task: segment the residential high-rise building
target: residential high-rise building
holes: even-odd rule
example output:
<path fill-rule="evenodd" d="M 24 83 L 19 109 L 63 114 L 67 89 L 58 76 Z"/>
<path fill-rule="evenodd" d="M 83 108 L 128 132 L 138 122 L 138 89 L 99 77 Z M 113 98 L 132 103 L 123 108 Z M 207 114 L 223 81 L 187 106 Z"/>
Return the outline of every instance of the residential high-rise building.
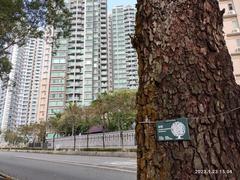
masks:
<path fill-rule="evenodd" d="M 47 110 L 48 106 L 49 88 L 50 80 L 50 76 L 51 62 L 52 54 L 53 38 L 52 40 L 53 34 L 53 28 L 49 27 L 47 27 L 45 35 L 44 48 L 44 52 L 42 65 L 41 70 L 41 78 L 40 82 L 38 103 L 37 114 L 37 120 L 39 123 L 45 121 L 46 121 L 48 112 Z"/>
<path fill-rule="evenodd" d="M 85 25 L 84 48 L 84 57 L 83 80 L 83 105 L 88 105 L 95 99 L 96 99 L 98 94 L 108 91 L 108 74 L 107 41 L 107 0 L 98 0 L 100 1 L 92 0 L 87 0 L 85 8 Z"/>
<path fill-rule="evenodd" d="M 22 125 L 29 124 L 37 122 L 37 108 L 38 104 L 39 90 L 41 70 L 41 66 L 43 58 L 44 40 L 38 39 L 30 38 L 27 43 L 27 44 L 22 47 L 19 47 L 16 66 L 17 71 L 15 79 L 16 83 L 15 89 L 18 92 L 16 101 L 17 103 L 16 121 L 17 125 Z"/>
<path fill-rule="evenodd" d="M 62 112 L 68 102 L 75 102 L 81 105 L 88 105 L 96 98 L 99 93 L 104 92 L 108 90 L 108 78 L 107 40 L 107 0 L 101 0 L 97 1 L 93 0 L 68 0 L 66 4 L 72 14 L 71 24 L 70 37 L 66 38 L 61 37 L 57 41 L 58 46 L 53 47 L 53 52 L 51 60 L 50 80 L 48 104 L 48 116 L 53 116 L 55 112 Z"/>
<path fill-rule="evenodd" d="M 109 91 L 112 91 L 113 89 L 113 61 L 112 63 L 113 58 L 113 54 L 112 39 L 112 14 L 109 14 L 108 17 L 108 31 L 107 29 L 108 33 L 108 84 L 109 88 L 108 86 Z"/>
<path fill-rule="evenodd" d="M 83 75 L 82 71 L 84 58 L 83 59 L 84 37 L 84 13 L 85 5 L 84 0 L 70 0 L 66 2 L 66 4 L 72 14 L 71 24 L 72 26 L 70 32 L 71 33 L 69 38 L 65 38 L 61 37 L 57 40 L 57 46 L 54 46 L 52 52 L 50 75 L 49 95 L 48 100 L 48 116 L 52 116 L 55 113 L 63 111 L 67 102 L 72 101 L 82 104 L 82 97 Z M 58 31 L 56 28 L 53 33 L 57 33 Z"/>
<path fill-rule="evenodd" d="M 137 61 L 137 56 L 136 52 L 131 43 L 131 35 L 133 35 L 135 30 L 135 8 L 129 6 L 123 7 L 125 6 L 118 6 L 112 9 L 112 15 L 112 51 L 113 73 L 113 85 L 114 89 L 125 88 L 138 88 Z"/>
<path fill-rule="evenodd" d="M 70 0 L 69 2 L 69 6 L 70 10 L 73 14 L 73 19 L 72 17 L 71 26 L 72 24 L 70 39 L 69 37 L 68 44 L 67 58 L 66 65 L 67 70 L 66 73 L 66 102 L 77 102 L 80 106 L 83 102 L 82 98 L 83 96 L 83 92 L 82 88 L 83 84 L 83 71 L 82 73 L 84 59 L 84 55 L 83 51 L 84 47 L 84 19 L 85 1 L 83 0 Z"/>
<path fill-rule="evenodd" d="M 238 0 L 219 0 L 219 4 L 221 9 L 225 9 L 225 15 L 224 13 L 223 18 L 225 37 L 226 43 L 230 54 L 232 58 L 234 70 L 234 73 L 236 80 L 237 83 L 240 84 L 240 25 L 240 1 Z"/>
<path fill-rule="evenodd" d="M 2 91 L 0 99 L 0 113 L 1 129 L 4 130 L 14 128 L 14 127 L 33 123 L 37 122 L 37 108 L 39 92 L 39 87 L 41 70 L 41 66 L 43 54 L 43 50 L 44 44 L 42 39 L 29 38 L 24 46 L 20 47 L 16 46 L 11 47 L 10 53 L 11 53 L 10 59 L 12 63 L 13 68 L 10 74 L 10 79 L 7 86 L 2 86 Z"/>
<path fill-rule="evenodd" d="M 2 95 L 5 95 L 4 90 L 2 87 L 2 81 L 0 81 L 0 130 L 1 128 L 2 122 L 2 118 L 3 110 L 2 112 L 4 105 L 5 100 L 4 97 L 6 97 Z"/>
<path fill-rule="evenodd" d="M 3 132 L 8 129 L 11 129 L 15 127 L 15 124 L 14 113 L 16 109 L 16 98 L 15 96 L 17 93 L 15 89 L 15 84 L 16 86 L 15 79 L 17 71 L 16 67 L 17 59 L 18 48 L 17 45 L 12 46 L 9 51 L 10 54 L 9 59 L 12 64 L 12 70 L 10 74 L 9 75 L 9 80 L 7 83 L 7 84 L 0 82 L 0 130 Z"/>
<path fill-rule="evenodd" d="M 48 92 L 48 115 L 53 115 L 53 114 L 58 112 L 63 111 L 66 99 L 67 70 L 67 57 L 68 41 L 65 39 L 59 39 L 57 43 L 58 43 L 58 47 L 54 47 L 53 49 L 51 62 L 50 71 L 49 94 Z"/>

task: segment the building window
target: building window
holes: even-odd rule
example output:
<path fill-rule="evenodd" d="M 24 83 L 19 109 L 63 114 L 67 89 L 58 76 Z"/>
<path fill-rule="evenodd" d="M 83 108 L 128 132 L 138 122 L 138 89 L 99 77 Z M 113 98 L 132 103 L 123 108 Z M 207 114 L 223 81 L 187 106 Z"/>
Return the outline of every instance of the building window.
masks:
<path fill-rule="evenodd" d="M 233 10 L 233 6 L 232 3 L 229 3 L 228 6 L 228 8 L 230 11 Z"/>
<path fill-rule="evenodd" d="M 60 101 L 51 101 L 50 103 L 49 101 L 49 106 L 63 106 L 64 104 L 64 102 Z"/>
<path fill-rule="evenodd" d="M 52 63 L 65 63 L 66 62 L 65 59 L 54 59 L 53 58 Z"/>
<path fill-rule="evenodd" d="M 64 87 L 50 87 L 50 91 L 64 91 Z"/>
<path fill-rule="evenodd" d="M 64 77 L 65 76 L 65 72 L 52 72 L 51 75 L 51 77 Z"/>
<path fill-rule="evenodd" d="M 237 20 L 236 19 L 232 21 L 233 30 L 234 29 L 240 28 L 239 27 L 239 25 Z"/>
<path fill-rule="evenodd" d="M 237 47 L 240 47 L 240 39 L 237 39 L 236 41 Z"/>

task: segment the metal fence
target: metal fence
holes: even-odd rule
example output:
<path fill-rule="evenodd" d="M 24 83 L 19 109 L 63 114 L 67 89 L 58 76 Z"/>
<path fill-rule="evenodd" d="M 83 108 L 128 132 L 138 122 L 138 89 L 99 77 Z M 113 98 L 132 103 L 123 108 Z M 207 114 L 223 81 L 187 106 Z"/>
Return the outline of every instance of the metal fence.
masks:
<path fill-rule="evenodd" d="M 136 148 L 135 134 L 135 130 L 130 130 L 128 131 L 122 131 L 102 133 L 94 134 L 90 134 L 80 135 L 76 136 L 76 149 L 91 148 L 125 148 L 127 149 L 132 148 Z M 52 139 L 47 139 L 48 147 L 48 149 L 73 149 L 74 145 L 74 137 L 72 136 L 67 136 L 69 137 L 64 137 Z"/>

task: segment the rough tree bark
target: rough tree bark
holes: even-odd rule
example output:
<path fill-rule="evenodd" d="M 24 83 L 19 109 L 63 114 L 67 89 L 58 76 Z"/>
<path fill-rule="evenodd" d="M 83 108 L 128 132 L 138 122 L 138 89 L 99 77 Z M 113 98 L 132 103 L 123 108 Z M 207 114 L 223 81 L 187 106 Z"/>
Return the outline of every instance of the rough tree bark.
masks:
<path fill-rule="evenodd" d="M 210 118 L 201 118 L 225 112 L 240 106 L 240 88 L 235 82 L 233 74 L 233 67 L 229 53 L 226 46 L 223 34 L 223 11 L 220 11 L 217 0 L 138 0 L 137 6 L 136 29 L 133 44 L 137 51 L 139 62 L 139 75 L 140 79 L 139 89 L 137 95 L 137 107 L 138 109 L 136 130 L 138 150 L 137 154 L 138 174 L 137 173 L 138 180 L 166 180 L 177 179 L 182 180 L 193 179 L 240 179 L 240 110 L 233 111 Z M 185 117 L 189 119 L 191 141 L 165 142 L 156 142 L 156 124 L 140 124 L 147 117 L 152 121 Z M 216 174 L 195 174 L 195 170 L 232 170 L 232 174 L 224 174 L 220 171 Z"/>

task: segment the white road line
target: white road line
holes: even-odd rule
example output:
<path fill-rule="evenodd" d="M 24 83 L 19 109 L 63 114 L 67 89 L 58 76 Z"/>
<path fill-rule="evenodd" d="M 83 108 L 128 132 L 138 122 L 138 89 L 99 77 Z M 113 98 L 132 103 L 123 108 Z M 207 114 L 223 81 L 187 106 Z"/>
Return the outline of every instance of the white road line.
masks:
<path fill-rule="evenodd" d="M 55 163 L 61 163 L 63 164 L 74 165 L 88 167 L 96 168 L 101 169 L 111 170 L 123 172 L 134 173 L 136 173 L 136 171 L 132 170 L 123 169 L 111 167 L 101 165 L 97 165 L 82 163 L 73 162 L 69 161 L 62 161 L 50 160 L 37 158 L 29 157 L 19 156 L 15 156 L 18 158 L 29 159 L 34 160 L 45 161 Z"/>

